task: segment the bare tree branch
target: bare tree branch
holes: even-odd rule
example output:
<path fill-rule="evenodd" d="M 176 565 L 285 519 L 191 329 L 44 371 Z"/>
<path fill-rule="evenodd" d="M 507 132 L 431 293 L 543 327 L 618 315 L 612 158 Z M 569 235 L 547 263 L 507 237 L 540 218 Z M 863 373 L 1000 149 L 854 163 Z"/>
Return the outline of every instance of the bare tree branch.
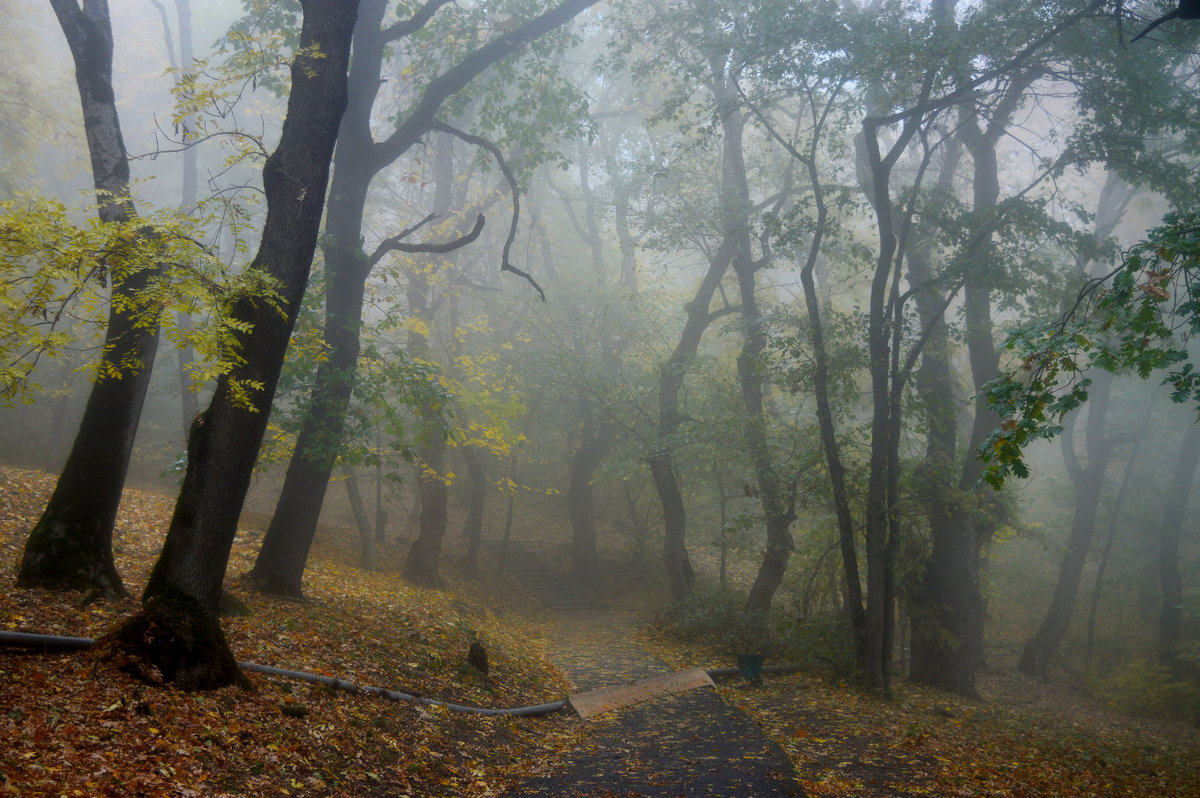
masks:
<path fill-rule="evenodd" d="M 502 255 L 501 272 L 507 271 L 525 279 L 538 293 L 543 302 L 546 298 L 544 291 L 532 276 L 516 267 L 510 262 L 510 252 L 516 236 L 519 221 L 520 209 L 518 184 L 501 151 L 496 145 L 484 138 L 465 132 L 443 122 L 432 122 L 431 130 L 440 130 L 486 150 L 495 158 L 498 166 L 510 187 L 513 208 L 509 232 L 504 245 Z"/>
<path fill-rule="evenodd" d="M 470 232 L 451 241 L 439 243 L 428 242 L 420 243 L 404 243 L 404 239 L 423 226 L 436 218 L 436 214 L 430 214 L 415 225 L 390 238 L 386 239 L 379 244 L 368 260 L 372 267 L 385 255 L 394 251 L 409 253 L 447 253 L 467 245 L 476 240 L 483 230 L 485 219 L 483 214 L 478 215 L 474 226 Z"/>

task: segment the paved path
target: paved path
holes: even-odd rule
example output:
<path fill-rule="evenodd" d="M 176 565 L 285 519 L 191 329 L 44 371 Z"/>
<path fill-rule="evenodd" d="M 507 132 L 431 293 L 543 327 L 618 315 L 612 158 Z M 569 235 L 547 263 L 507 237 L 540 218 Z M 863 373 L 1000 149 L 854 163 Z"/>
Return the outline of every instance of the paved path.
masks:
<path fill-rule="evenodd" d="M 575 751 L 560 773 L 529 781 L 507 794 L 513 796 L 600 796 L 627 798 L 638 796 L 723 796 L 745 798 L 804 795 L 793 780 L 791 764 L 777 745 L 767 739 L 751 718 L 728 704 L 712 688 L 702 688 L 649 701 L 587 722 L 591 732 L 587 749 Z M 635 625 L 607 609 L 550 613 L 549 621 L 555 625 L 551 655 L 581 691 L 624 683 L 672 670 L 648 654 L 634 642 Z"/>

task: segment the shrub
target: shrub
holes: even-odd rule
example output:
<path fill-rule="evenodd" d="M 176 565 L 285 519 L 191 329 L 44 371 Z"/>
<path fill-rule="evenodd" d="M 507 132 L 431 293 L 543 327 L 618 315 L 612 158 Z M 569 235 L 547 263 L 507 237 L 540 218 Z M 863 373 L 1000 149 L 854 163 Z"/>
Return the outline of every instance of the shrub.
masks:
<path fill-rule="evenodd" d="M 1094 695 L 1112 709 L 1125 714 L 1144 717 L 1195 721 L 1200 719 L 1200 686 L 1193 680 L 1179 679 L 1173 675 L 1169 668 L 1137 660 L 1117 670 L 1112 676 L 1094 681 L 1092 690 Z"/>
<path fill-rule="evenodd" d="M 833 615 L 823 616 L 792 617 L 783 621 L 777 626 L 782 655 L 791 662 L 831 669 L 831 675 L 838 679 L 848 679 L 856 673 L 856 665 L 852 631 L 845 617 Z"/>
<path fill-rule="evenodd" d="M 752 617 L 743 610 L 743 599 L 727 589 L 717 588 L 697 588 L 688 598 L 667 608 L 661 620 L 662 627 L 667 634 L 680 640 L 705 645 L 730 655 L 749 653 L 768 653 L 772 647 L 766 619 Z"/>

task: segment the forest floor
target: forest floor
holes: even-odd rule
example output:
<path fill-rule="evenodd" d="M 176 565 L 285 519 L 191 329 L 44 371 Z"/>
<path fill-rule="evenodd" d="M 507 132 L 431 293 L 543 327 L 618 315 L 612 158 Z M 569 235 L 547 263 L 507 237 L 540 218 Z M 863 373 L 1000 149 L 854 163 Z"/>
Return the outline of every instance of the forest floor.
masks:
<path fill-rule="evenodd" d="M 526 785 L 556 785 L 617 719 L 587 723 L 566 712 L 527 720 L 466 715 L 251 674 L 254 689 L 192 694 L 136 682 L 93 652 L 48 655 L 0 648 L 0 795 L 278 795 L 413 796 L 712 794 L 723 793 L 622 790 L 618 767 L 595 792 L 546 792 Z M 787 756 L 801 789 L 813 796 L 1200 796 L 1200 734 L 1192 726 L 1118 716 L 1066 687 L 1032 682 L 1003 669 L 980 677 L 981 700 L 970 701 L 902 682 L 888 702 L 813 673 L 768 677 L 760 688 L 735 679 L 707 692 L 742 713 Z M 305 603 L 273 599 L 243 590 L 235 575 L 248 571 L 260 537 L 249 524 L 236 540 L 228 584 L 252 612 L 223 622 L 237 658 L 466 704 L 511 707 L 558 700 L 574 687 L 551 659 L 561 655 L 563 617 L 549 618 L 519 590 L 489 575 L 471 576 L 446 555 L 447 591 L 417 590 L 396 577 L 403 548 L 396 540 L 384 546 L 379 574 L 356 569 L 354 537 L 322 532 L 309 564 Z M 53 487 L 53 476 L 4 467 L 0 479 L 0 630 L 97 637 L 136 608 L 136 599 L 76 606 L 79 597 L 15 588 L 15 572 L 23 541 Z M 118 521 L 116 560 L 132 596 L 137 597 L 162 540 L 173 502 L 167 497 L 129 490 Z M 608 646 L 598 635 L 593 656 L 628 662 L 631 646 L 676 668 L 729 665 L 710 651 L 680 645 L 649 632 L 635 639 L 624 625 Z M 677 732 L 719 721 L 702 708 L 674 711 L 673 699 L 638 710 L 676 721 Z M 467 647 L 475 634 L 487 645 L 491 667 L 486 678 L 466 663 Z M 623 734 L 668 734 L 661 725 L 626 728 Z M 639 767 L 652 772 L 659 764 L 644 755 Z M 634 606 L 627 584 L 619 607 Z"/>

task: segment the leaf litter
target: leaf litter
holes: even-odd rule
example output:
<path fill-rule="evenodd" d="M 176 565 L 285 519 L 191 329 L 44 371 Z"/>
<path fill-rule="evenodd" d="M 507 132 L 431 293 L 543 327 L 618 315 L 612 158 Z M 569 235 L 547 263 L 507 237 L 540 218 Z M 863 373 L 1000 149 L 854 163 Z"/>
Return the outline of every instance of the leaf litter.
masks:
<path fill-rule="evenodd" d="M 47 655 L 0 649 L 0 795 L 222 796 L 338 795 L 497 796 L 557 772 L 587 745 L 589 728 L 567 715 L 522 720 L 456 714 L 440 708 L 395 703 L 252 674 L 254 689 L 191 693 L 138 683 L 91 653 Z M 799 784 L 809 796 L 1014 796 L 1200 796 L 1200 731 L 1184 724 L 1139 720 L 1117 715 L 1060 685 L 1044 685 L 1016 675 L 1004 663 L 994 663 L 979 679 L 982 700 L 969 700 L 900 681 L 888 702 L 814 672 L 770 677 L 758 688 L 734 679 L 716 688 L 727 701 L 748 715 L 789 757 Z M 250 616 L 223 620 L 237 657 L 466 704 L 512 706 L 557 700 L 572 687 L 547 658 L 545 620 L 509 586 L 447 570 L 450 591 L 419 590 L 398 579 L 399 547 L 383 552 L 383 573 L 367 573 L 353 567 L 356 537 L 321 530 L 306 572 L 304 603 L 253 594 L 233 579 L 229 585 L 251 608 Z M 25 538 L 55 484 L 52 474 L 0 468 L 0 555 L 9 564 L 0 593 L 0 630 L 96 637 L 137 607 L 135 599 L 76 607 L 77 595 L 15 588 L 15 570 Z M 150 493 L 127 491 L 118 521 L 115 554 L 127 588 L 136 597 L 161 544 L 172 500 Z M 682 645 L 652 632 L 640 637 L 642 647 L 675 666 L 721 665 L 710 650 Z M 260 537 L 252 523 L 238 534 L 228 573 L 248 572 Z M 486 679 L 466 665 L 465 654 L 475 634 L 488 645 L 491 668 Z M 507 609 L 503 616 L 488 609 L 502 593 Z M 662 764 L 638 761 L 627 766 L 654 770 Z"/>
<path fill-rule="evenodd" d="M 251 673 L 254 689 L 192 693 L 137 682 L 92 651 L 52 655 L 0 648 L 0 795 L 132 796 L 497 795 L 548 767 L 560 750 L 577 744 L 583 728 L 565 715 L 526 719 L 456 714 L 440 708 L 397 703 Z M 237 659 L 306 671 L 462 704 L 499 707 L 544 703 L 565 697 L 569 685 L 548 660 L 537 627 L 513 613 L 498 617 L 478 588 L 449 578 L 453 591 L 418 590 L 392 573 L 367 573 L 328 555 L 354 550 L 354 537 L 320 543 L 305 574 L 304 603 L 252 593 L 235 579 L 249 570 L 261 535 L 243 528 L 235 541 L 227 586 L 251 607 L 249 616 L 222 619 L 225 631 Z M 79 595 L 16 588 L 15 575 L 24 541 L 54 486 L 54 476 L 35 471 L 0 468 L 0 554 L 8 564 L 0 591 L 0 630 L 97 638 L 138 607 L 136 599 L 161 546 L 173 504 L 171 498 L 127 489 L 113 545 L 118 567 L 133 598 L 78 607 Z M 486 643 L 491 664 L 486 677 L 471 668 L 464 659 L 474 635 Z"/>

